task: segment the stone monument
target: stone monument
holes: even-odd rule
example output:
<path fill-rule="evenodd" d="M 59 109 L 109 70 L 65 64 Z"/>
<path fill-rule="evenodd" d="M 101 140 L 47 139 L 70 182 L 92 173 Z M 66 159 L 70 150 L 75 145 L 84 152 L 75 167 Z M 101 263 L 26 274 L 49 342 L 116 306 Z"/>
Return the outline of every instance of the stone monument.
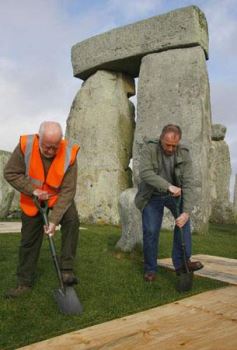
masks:
<path fill-rule="evenodd" d="M 214 223 L 234 223 L 233 209 L 233 205 L 230 201 L 230 195 L 229 190 L 230 184 L 231 168 L 229 147 L 224 140 L 226 131 L 226 127 L 220 124 L 213 124 L 212 127 L 212 140 L 210 154 L 210 162 L 211 166 L 210 173 L 210 186 L 211 206 L 211 210 L 210 221 Z"/>
<path fill-rule="evenodd" d="M 209 81 L 205 62 L 208 57 L 208 31 L 205 16 L 197 6 L 190 6 L 157 16 L 98 35 L 76 44 L 72 48 L 72 63 L 74 76 L 85 80 L 73 103 L 67 123 L 67 136 L 82 144 L 78 159 L 79 174 L 78 181 L 77 202 L 82 221 L 109 223 L 122 223 L 122 236 L 117 246 L 127 251 L 142 241 L 141 224 L 141 213 L 135 208 L 134 199 L 139 181 L 139 160 L 144 137 L 158 138 L 164 124 L 173 123 L 179 124 L 183 131 L 183 142 L 188 144 L 193 160 L 194 182 L 194 201 L 195 205 L 192 215 L 193 230 L 203 234 L 207 231 L 209 218 L 214 207 L 211 203 L 211 191 L 214 191 L 210 173 L 213 169 L 211 155 L 213 149 L 212 138 Z M 137 114 L 136 128 L 134 132 L 134 109 L 128 98 L 135 94 L 134 77 L 138 77 Z M 133 157 L 133 182 L 132 184 L 128 165 L 131 157 Z M 166 215 L 165 221 L 170 228 L 174 223 Z"/>
<path fill-rule="evenodd" d="M 132 182 L 131 171 L 129 167 L 130 158 L 132 157 L 132 146 L 135 123 L 134 120 L 134 107 L 132 102 L 127 98 L 135 94 L 135 88 L 134 79 L 122 73 L 99 70 L 86 80 L 74 99 L 73 103 L 67 123 L 66 137 L 76 140 L 81 146 L 78 157 L 78 187 L 76 197 L 76 202 L 78 205 L 81 222 L 98 223 L 107 223 L 118 224 L 120 221 L 118 207 L 119 197 L 122 191 L 132 186 Z"/>
<path fill-rule="evenodd" d="M 11 153 L 6 151 L 0 150 L 0 217 L 1 219 L 6 218 L 9 212 L 14 196 L 15 191 L 7 182 L 4 178 L 4 168 L 8 161 L 10 157 Z"/>

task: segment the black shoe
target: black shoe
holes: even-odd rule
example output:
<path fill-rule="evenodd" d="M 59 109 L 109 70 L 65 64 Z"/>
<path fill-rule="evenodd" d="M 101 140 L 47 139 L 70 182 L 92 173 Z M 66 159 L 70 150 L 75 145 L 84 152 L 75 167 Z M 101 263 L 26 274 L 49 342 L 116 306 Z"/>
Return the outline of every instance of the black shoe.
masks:
<path fill-rule="evenodd" d="M 19 285 L 15 288 L 13 288 L 9 290 L 5 293 L 5 297 L 8 298 L 16 298 L 28 293 L 33 289 L 29 286 L 25 285 Z"/>
<path fill-rule="evenodd" d="M 154 272 L 146 272 L 144 275 L 144 280 L 147 282 L 154 282 L 156 279 L 156 273 Z"/>
<path fill-rule="evenodd" d="M 196 271 L 201 269 L 205 266 L 199 261 L 194 261 L 188 260 L 187 264 L 190 271 Z"/>
<path fill-rule="evenodd" d="M 78 280 L 74 274 L 72 270 L 62 270 L 62 279 L 64 284 L 70 286 L 76 284 L 78 284 Z"/>
<path fill-rule="evenodd" d="M 189 259 L 187 262 L 188 270 L 191 272 L 197 271 L 203 268 L 205 266 L 199 261 L 193 261 L 193 262 Z M 179 275 L 181 273 L 185 273 L 186 271 L 186 269 L 184 265 L 180 267 L 181 268 L 176 269 L 176 274 Z"/>

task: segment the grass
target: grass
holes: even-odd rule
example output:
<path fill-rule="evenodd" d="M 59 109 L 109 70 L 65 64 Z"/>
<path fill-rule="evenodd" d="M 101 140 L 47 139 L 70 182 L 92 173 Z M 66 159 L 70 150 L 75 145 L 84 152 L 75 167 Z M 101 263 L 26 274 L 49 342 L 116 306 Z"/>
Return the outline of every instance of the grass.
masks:
<path fill-rule="evenodd" d="M 36 283 L 31 293 L 16 300 L 8 300 L 4 298 L 4 292 L 15 285 L 15 278 L 14 274 L 18 257 L 18 246 L 20 238 L 19 234 L 0 235 L 0 274 L 1 278 L 0 291 L 0 349 L 15 349 L 22 346 L 75 330 L 110 320 L 174 301 L 184 297 L 224 286 L 224 283 L 195 276 L 193 291 L 180 295 L 175 289 L 175 273 L 163 269 L 159 270 L 158 280 L 152 284 L 148 284 L 143 281 L 142 253 L 140 249 L 136 249 L 132 254 L 126 254 L 115 250 L 115 245 L 120 237 L 121 232 L 120 228 L 111 226 L 100 226 L 92 225 L 87 226 L 88 230 L 82 230 L 80 234 L 80 242 L 75 269 L 80 278 L 80 284 L 75 288 L 84 307 L 84 312 L 82 316 L 67 316 L 60 314 L 52 296 L 52 291 L 58 286 L 53 265 L 51 261 L 47 240 L 44 241 L 38 266 L 38 271 Z M 223 256 L 231 258 L 237 258 L 236 249 L 236 225 L 212 225 L 208 234 L 204 236 L 193 235 L 193 254 L 199 253 Z M 163 230 L 161 235 L 160 248 L 160 258 L 170 256 L 172 237 L 171 232 Z M 56 236 L 56 245 L 59 250 L 60 238 L 59 232 Z"/>

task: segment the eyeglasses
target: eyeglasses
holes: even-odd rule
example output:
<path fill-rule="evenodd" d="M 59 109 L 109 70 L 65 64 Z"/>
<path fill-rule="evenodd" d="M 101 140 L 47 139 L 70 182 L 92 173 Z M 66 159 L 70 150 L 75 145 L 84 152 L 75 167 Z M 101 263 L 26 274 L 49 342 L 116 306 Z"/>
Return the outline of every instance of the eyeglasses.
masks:
<path fill-rule="evenodd" d="M 59 144 L 57 145 L 47 145 L 43 143 L 41 143 L 40 146 L 45 150 L 49 151 L 51 150 L 55 152 L 58 150 L 60 145 Z"/>

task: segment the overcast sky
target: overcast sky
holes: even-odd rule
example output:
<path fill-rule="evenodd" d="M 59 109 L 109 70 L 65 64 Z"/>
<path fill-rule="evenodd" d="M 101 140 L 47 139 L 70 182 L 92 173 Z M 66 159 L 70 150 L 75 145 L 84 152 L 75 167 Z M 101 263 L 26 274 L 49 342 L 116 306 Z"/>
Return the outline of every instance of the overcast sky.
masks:
<path fill-rule="evenodd" d="M 82 82 L 82 81 L 73 77 L 70 57 L 72 45 L 85 39 L 105 31 L 170 11 L 178 8 L 195 4 L 205 13 L 208 22 L 210 47 L 209 58 L 207 64 L 210 82 L 212 110 L 212 123 L 223 123 L 227 128 L 226 140 L 230 148 L 232 168 L 232 189 L 233 187 L 233 176 L 237 171 L 237 139 L 236 135 L 237 101 L 237 13 L 236 0 L 208 0 L 204 1 L 164 0 L 103 0 L 99 1 L 71 0 L 0 0 L 0 96 L 0 149 L 12 151 L 16 144 L 21 134 L 36 132 L 40 123 L 44 120 L 57 120 L 62 123 L 64 130 L 72 101 Z"/>

